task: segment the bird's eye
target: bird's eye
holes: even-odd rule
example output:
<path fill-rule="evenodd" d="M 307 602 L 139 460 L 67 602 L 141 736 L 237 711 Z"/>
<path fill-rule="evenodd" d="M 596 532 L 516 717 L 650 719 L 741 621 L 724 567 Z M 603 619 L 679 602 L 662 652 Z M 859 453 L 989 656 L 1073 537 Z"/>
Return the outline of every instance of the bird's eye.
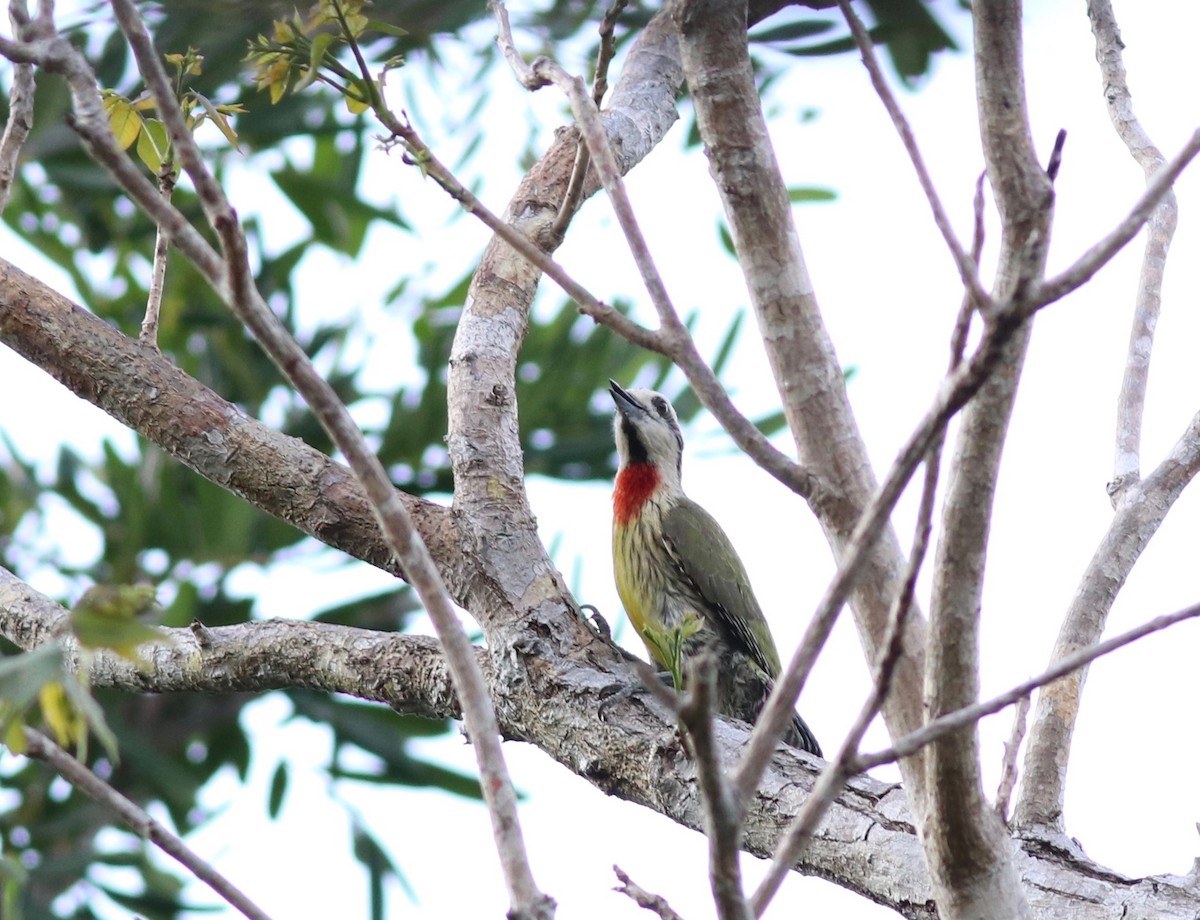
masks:
<path fill-rule="evenodd" d="M 664 398 L 657 396 L 652 399 L 652 404 L 662 419 L 669 419 L 669 408 Z"/>

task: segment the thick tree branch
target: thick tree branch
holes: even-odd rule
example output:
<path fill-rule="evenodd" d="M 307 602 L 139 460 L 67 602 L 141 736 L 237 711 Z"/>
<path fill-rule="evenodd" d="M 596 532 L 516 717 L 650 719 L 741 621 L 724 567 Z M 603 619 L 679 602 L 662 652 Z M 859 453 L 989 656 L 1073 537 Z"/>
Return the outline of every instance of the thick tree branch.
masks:
<path fill-rule="evenodd" d="M 459 713 L 445 663 L 433 640 L 309 622 L 270 621 L 226 627 L 171 630 L 175 644 L 145 649 L 146 671 L 104 652 L 94 656 L 92 683 L 139 692 L 261 690 L 290 685 L 342 692 L 386 703 L 402 711 L 440 717 Z M 570 650 L 543 644 L 541 665 L 524 686 L 505 685 L 506 669 L 492 669 L 493 656 L 478 652 L 493 691 L 505 737 L 530 741 L 605 792 L 648 807 L 688 827 L 701 829 L 703 816 L 695 763 L 679 745 L 674 712 L 633 696 L 605 708 L 615 682 L 633 678 L 619 658 L 597 655 L 600 646 Z M 937 917 L 914 824 L 898 786 L 853 775 L 832 806 L 823 826 L 796 864 L 801 872 L 827 878 L 915 919 Z M 1172 920 L 1193 920 L 1200 908 L 1200 880 L 1166 874 L 1131 881 L 1093 864 L 1069 849 L 1048 849 L 1036 839 L 1016 854 L 1033 908 L 1041 920 L 1115 920 L 1123 905 L 1127 915 Z M 782 749 L 769 767 L 749 811 L 742 844 L 747 851 L 766 856 L 776 847 L 781 827 L 800 812 L 816 778 L 810 762 Z M 999 699 L 932 724 L 904 742 L 905 748 L 857 759 L 854 770 L 895 759 L 935 737 L 1010 704 L 1039 684 L 1137 637 L 1200 612 L 1200 606 L 1149 623 L 1081 654 Z M 0 568 L 0 632 L 25 648 L 50 640 L 66 612 Z M 723 760 L 731 760 L 746 742 L 746 728 L 716 719 L 713 738 Z"/>
<path fill-rule="evenodd" d="M 133 692 L 186 692 L 229 693 L 298 688 L 340 693 L 389 705 L 397 711 L 434 718 L 462 718 L 443 653 L 435 639 L 295 620 L 271 620 L 226 626 L 165 630 L 172 642 L 141 648 L 146 667 L 105 651 L 93 653 L 89 679 L 93 686 L 113 687 Z M 29 650 L 63 636 L 68 613 L 0 566 L 0 633 L 22 649 Z M 78 648 L 69 640 L 65 642 L 69 666 L 79 667 Z M 481 667 L 489 668 L 484 654 L 476 651 Z"/>
<path fill-rule="evenodd" d="M 809 499 L 840 564 L 838 592 L 832 586 L 810 628 L 815 646 L 806 639 L 762 717 L 751 763 L 759 762 L 773 731 L 779 731 L 808 671 L 800 656 L 813 659 L 843 602 L 836 594 L 849 588 L 860 636 L 870 661 L 880 657 L 890 601 L 901 582 L 904 558 L 885 514 L 874 520 L 871 534 L 855 531 L 878 488 L 847 398 L 842 371 L 820 314 L 792 219 L 789 199 L 767 133 L 747 49 L 745 10 L 736 4 L 697 1 L 672 4 L 679 27 L 683 63 L 714 180 L 720 193 L 802 467 L 811 471 L 821 486 Z M 896 737 L 921 724 L 920 659 L 924 643 L 924 619 L 915 610 L 906 627 L 906 654 L 895 675 L 895 687 L 885 706 L 885 719 Z M 920 799 L 923 778 L 913 764 L 902 764 L 909 790 Z M 857 536 L 859 561 L 852 567 L 849 556 Z M 749 786 L 752 770 L 738 780 L 743 793 Z M 862 565 L 857 579 L 849 571 Z"/>
<path fill-rule="evenodd" d="M 266 427 L 179 369 L 159 352 L 138 342 L 10 264 L 0 259 L 0 340 L 74 393 L 112 416 L 206 479 L 327 544 L 403 578 L 404 573 L 383 540 L 362 489 L 347 468 L 300 441 Z M 447 508 L 398 492 L 459 599 L 465 578 L 454 525 Z"/>
<path fill-rule="evenodd" d="M 1029 336 L 1028 326 L 1015 329 L 994 372 L 964 410 L 950 468 L 935 566 L 925 667 L 925 693 L 931 718 L 972 705 L 978 699 L 979 621 L 987 545 L 1000 460 Z M 1025 101 L 1021 39 L 1021 5 L 1019 0 L 1002 0 L 975 11 L 976 83 L 981 132 L 988 173 L 1002 221 L 1001 254 L 993 296 L 1000 305 L 1011 301 L 1043 274 L 1052 200 L 1050 181 L 1034 155 Z M 977 732 L 974 726 L 936 741 L 926 752 L 928 807 L 922 814 L 925 848 L 941 911 L 947 917 L 994 915 L 1025 918 L 1030 912 L 1012 861 L 1010 844 L 982 791 Z"/>
<path fill-rule="evenodd" d="M 1051 653 L 1051 660 L 1060 660 L 1098 642 L 1114 600 L 1137 560 L 1186 486 L 1200 473 L 1200 416 L 1198 412 L 1162 463 L 1148 476 L 1131 485 L 1081 577 Z M 1042 827 L 1057 832 L 1064 831 L 1062 816 L 1071 741 L 1088 669 L 1081 668 L 1055 686 L 1052 692 L 1039 693 L 1024 763 L 1024 775 L 1013 821 L 1021 828 Z"/>

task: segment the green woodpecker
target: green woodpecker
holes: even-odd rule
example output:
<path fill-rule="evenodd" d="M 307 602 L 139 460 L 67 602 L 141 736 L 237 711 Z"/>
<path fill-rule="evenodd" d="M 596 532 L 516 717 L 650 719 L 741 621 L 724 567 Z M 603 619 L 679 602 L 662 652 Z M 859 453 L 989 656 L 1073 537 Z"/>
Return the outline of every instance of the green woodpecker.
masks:
<path fill-rule="evenodd" d="M 724 531 L 710 514 L 685 496 L 681 488 L 682 436 L 674 409 L 663 395 L 647 389 L 626 390 L 610 379 L 610 391 L 617 408 L 613 429 L 620 462 L 613 497 L 613 551 L 616 586 L 626 611 L 656 664 L 670 670 L 670 636 L 682 637 L 681 661 L 709 648 L 718 660 L 716 708 L 720 713 L 750 722 L 755 721 L 781 670 L 779 655 L 744 567 Z M 785 742 L 820 756 L 822 750 L 805 722 L 796 713 Z"/>

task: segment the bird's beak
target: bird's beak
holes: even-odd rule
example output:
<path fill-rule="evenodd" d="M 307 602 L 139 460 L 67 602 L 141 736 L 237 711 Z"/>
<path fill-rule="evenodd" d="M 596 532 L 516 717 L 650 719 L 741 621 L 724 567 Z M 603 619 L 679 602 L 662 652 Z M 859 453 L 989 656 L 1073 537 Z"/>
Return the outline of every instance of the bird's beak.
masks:
<path fill-rule="evenodd" d="M 624 416 L 628 417 L 632 414 L 645 415 L 647 410 L 623 388 L 614 380 L 610 379 L 610 393 L 619 412 Z"/>

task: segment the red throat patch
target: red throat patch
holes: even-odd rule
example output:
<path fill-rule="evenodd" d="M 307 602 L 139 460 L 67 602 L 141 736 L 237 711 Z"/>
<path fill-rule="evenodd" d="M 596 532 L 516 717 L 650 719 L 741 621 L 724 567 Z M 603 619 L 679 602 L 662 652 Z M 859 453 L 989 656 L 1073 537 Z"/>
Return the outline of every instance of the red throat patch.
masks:
<path fill-rule="evenodd" d="M 639 514 L 644 503 L 651 497 L 661 480 L 658 469 L 653 464 L 638 464 L 627 465 L 617 476 L 613 496 L 613 503 L 615 522 L 619 525 L 627 524 L 635 515 Z"/>

